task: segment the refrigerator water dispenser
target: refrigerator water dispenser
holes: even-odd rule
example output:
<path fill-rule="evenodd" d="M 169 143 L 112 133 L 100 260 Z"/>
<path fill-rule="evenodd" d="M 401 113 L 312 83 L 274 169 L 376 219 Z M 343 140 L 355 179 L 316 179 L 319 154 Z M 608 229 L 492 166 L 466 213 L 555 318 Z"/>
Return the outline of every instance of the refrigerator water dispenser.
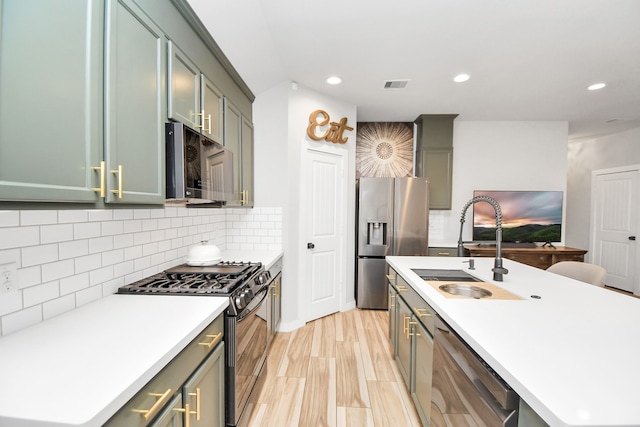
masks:
<path fill-rule="evenodd" d="M 367 245 L 387 245 L 387 222 L 367 222 Z"/>

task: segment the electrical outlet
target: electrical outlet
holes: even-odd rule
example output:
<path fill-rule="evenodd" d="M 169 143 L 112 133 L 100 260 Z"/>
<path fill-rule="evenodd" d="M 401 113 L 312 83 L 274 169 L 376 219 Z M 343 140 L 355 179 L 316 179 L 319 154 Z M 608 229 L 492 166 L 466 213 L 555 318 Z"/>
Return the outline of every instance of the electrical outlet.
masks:
<path fill-rule="evenodd" d="M 6 264 L 0 265 L 0 293 L 6 293 L 18 291 L 17 264 L 14 262 Z"/>

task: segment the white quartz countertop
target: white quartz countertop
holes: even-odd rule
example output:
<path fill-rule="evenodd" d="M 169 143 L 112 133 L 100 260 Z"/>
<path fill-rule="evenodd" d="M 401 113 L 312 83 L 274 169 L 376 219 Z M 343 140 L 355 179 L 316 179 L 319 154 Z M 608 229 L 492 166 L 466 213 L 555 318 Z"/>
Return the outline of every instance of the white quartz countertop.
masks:
<path fill-rule="evenodd" d="M 0 427 L 95 426 L 101 426 L 227 307 L 228 297 L 179 296 L 112 295 L 0 339 Z"/>
<path fill-rule="evenodd" d="M 389 263 L 494 370 L 551 426 L 640 426 L 640 299 L 580 282 L 505 259 L 503 265 L 510 270 L 501 283 L 492 281 L 493 258 L 475 258 L 476 269 L 471 272 L 463 261 L 469 258 L 423 257 L 386 257 Z M 520 300 L 483 300 L 446 298 L 412 272 L 412 268 L 462 269 L 524 298 Z M 535 300 L 532 295 L 542 297 Z"/>

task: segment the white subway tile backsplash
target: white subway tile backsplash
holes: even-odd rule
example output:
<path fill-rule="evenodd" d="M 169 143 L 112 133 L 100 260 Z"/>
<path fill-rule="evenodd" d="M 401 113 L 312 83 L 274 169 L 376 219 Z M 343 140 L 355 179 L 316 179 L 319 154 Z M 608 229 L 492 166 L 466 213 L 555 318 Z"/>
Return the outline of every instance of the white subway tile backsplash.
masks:
<path fill-rule="evenodd" d="M 30 287 L 23 290 L 23 302 L 25 307 L 28 307 L 40 304 L 46 301 L 52 300 L 60 296 L 59 281 L 55 280 L 53 281 Z"/>
<path fill-rule="evenodd" d="M 16 227 L 0 228 L 0 250 L 5 249 L 18 248 L 40 244 L 39 238 L 40 239 L 39 227 L 34 226 L 32 227 Z"/>
<path fill-rule="evenodd" d="M 97 221 L 101 222 L 102 221 L 109 221 L 113 219 L 113 212 L 115 211 L 109 210 L 89 210 L 88 213 L 88 221 L 92 222 Z"/>
<path fill-rule="evenodd" d="M 71 294 L 65 296 L 48 301 L 42 304 L 43 317 L 45 321 L 46 320 L 63 313 L 71 310 L 76 307 L 76 299 L 75 295 Z"/>
<path fill-rule="evenodd" d="M 55 225 L 48 225 L 40 227 L 40 240 L 41 244 L 45 244 L 49 243 L 69 241 L 73 240 L 74 236 L 73 227 L 71 224 L 59 224 Z"/>
<path fill-rule="evenodd" d="M 100 223 L 96 222 L 86 222 L 82 223 L 78 223 L 74 224 L 74 239 L 85 239 L 99 237 L 101 234 L 101 227 Z"/>
<path fill-rule="evenodd" d="M 0 335 L 7 334 L 114 293 L 120 287 L 184 262 L 189 247 L 206 239 L 224 249 L 280 249 L 282 239 L 282 208 L 224 209 L 188 209 L 180 207 L 169 207 L 164 209 L 0 211 L 0 263 L 17 262 L 19 292 L 0 294 Z"/>
<path fill-rule="evenodd" d="M 31 246 L 22 249 L 22 258 L 21 267 L 29 267 L 35 265 L 39 265 L 52 262 L 59 260 L 59 245 L 55 244 L 50 244 L 46 245 Z"/>
<path fill-rule="evenodd" d="M 43 321 L 42 306 L 38 305 L 37 306 L 29 307 L 2 317 L 1 321 L 2 323 L 2 334 L 6 335 Z"/>
<path fill-rule="evenodd" d="M 20 211 L 0 211 L 0 227 L 15 227 L 20 225 Z"/>
<path fill-rule="evenodd" d="M 3 316 L 21 310 L 23 307 L 22 291 L 7 293 L 0 294 L 0 316 Z"/>
<path fill-rule="evenodd" d="M 54 210 L 34 210 L 30 211 L 20 211 L 20 225 L 23 226 L 39 225 L 50 224 L 57 224 L 58 220 L 58 212 Z"/>
<path fill-rule="evenodd" d="M 91 254 L 103 252 L 113 250 L 114 246 L 113 237 L 109 236 L 104 237 L 89 239 L 89 253 Z"/>
<path fill-rule="evenodd" d="M 82 210 L 64 210 L 58 212 L 58 223 L 62 224 L 65 223 L 79 223 L 88 221 L 88 211 Z"/>
<path fill-rule="evenodd" d="M 74 262 L 73 258 L 68 260 L 59 261 L 41 265 L 42 273 L 42 281 L 46 282 L 70 276 L 75 273 Z"/>
<path fill-rule="evenodd" d="M 134 211 L 130 209 L 118 209 L 113 212 L 113 219 L 116 220 L 132 220 L 134 216 Z"/>
<path fill-rule="evenodd" d="M 99 299 L 103 297 L 103 293 L 102 286 L 94 286 L 83 290 L 76 293 L 76 305 L 79 307 L 87 304 L 91 302 Z"/>
<path fill-rule="evenodd" d="M 37 265 L 31 267 L 18 269 L 18 281 L 19 289 L 22 289 L 42 283 L 41 269 L 41 265 Z"/>
<path fill-rule="evenodd" d="M 108 266 L 89 272 L 89 285 L 92 286 L 100 285 L 102 283 L 106 281 L 114 279 L 114 270 L 113 266 Z"/>
<path fill-rule="evenodd" d="M 124 225 L 124 221 L 106 221 L 101 223 L 101 236 L 109 236 L 121 234 L 123 233 Z"/>
<path fill-rule="evenodd" d="M 77 258 L 85 255 L 89 254 L 89 239 L 84 239 L 82 240 L 73 240 L 75 241 L 61 243 L 58 245 L 59 249 L 59 259 Z"/>
<path fill-rule="evenodd" d="M 66 278 L 60 279 L 60 294 L 64 296 L 65 295 L 72 294 L 89 287 L 89 274 L 86 272 L 74 275 Z"/>
<path fill-rule="evenodd" d="M 98 268 L 102 266 L 102 258 L 100 253 L 79 257 L 74 259 L 74 271 L 76 274 L 90 271 Z"/>

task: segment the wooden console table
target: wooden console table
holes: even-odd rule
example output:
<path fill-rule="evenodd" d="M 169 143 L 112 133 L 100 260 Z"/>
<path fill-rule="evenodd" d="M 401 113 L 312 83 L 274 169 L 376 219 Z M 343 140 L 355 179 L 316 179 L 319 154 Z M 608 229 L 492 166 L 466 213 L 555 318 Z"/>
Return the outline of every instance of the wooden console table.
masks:
<path fill-rule="evenodd" d="M 542 247 L 532 247 L 528 248 L 508 247 L 502 246 L 502 257 L 536 267 L 542 269 L 546 269 L 551 265 L 561 261 L 584 261 L 584 255 L 588 251 L 569 247 L 557 246 L 556 248 Z M 471 257 L 494 257 L 496 250 L 495 246 L 463 245 Z"/>

